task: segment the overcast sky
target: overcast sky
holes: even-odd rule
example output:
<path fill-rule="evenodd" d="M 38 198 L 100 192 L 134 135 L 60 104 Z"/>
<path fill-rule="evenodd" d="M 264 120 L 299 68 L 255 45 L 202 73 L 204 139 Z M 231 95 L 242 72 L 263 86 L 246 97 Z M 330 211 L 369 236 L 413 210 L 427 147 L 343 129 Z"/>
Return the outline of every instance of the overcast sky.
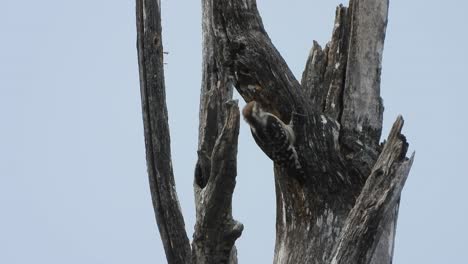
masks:
<path fill-rule="evenodd" d="M 42 263 L 53 264 L 166 263 L 154 217 L 147 180 L 137 64 L 134 0 L 94 0 L 69 1 L 59 0 L 27 1 L 1 0 L 0 8 L 0 263 L 11 264 Z M 402 195 L 394 263 L 465 263 L 468 242 L 467 155 L 468 110 L 464 107 L 467 101 L 468 45 L 466 14 L 468 2 L 463 0 L 429 1 L 416 0 L 410 1 L 395 0 L 391 3 L 382 74 L 382 94 L 385 106 L 384 136 L 399 113 L 406 119 L 404 131 L 410 143 L 410 151 L 417 150 L 416 159 Z M 195 216 L 192 185 L 197 145 L 198 104 L 201 75 L 201 1 L 180 1 L 162 0 L 164 48 L 170 53 L 166 57 L 166 81 L 174 166 L 178 192 L 189 236 L 192 236 Z M 242 123 L 239 147 L 238 182 L 234 197 L 234 217 L 245 225 L 244 233 L 237 243 L 240 263 L 271 263 L 274 245 L 275 203 L 271 162 L 258 150 L 246 126 Z M 324 45 L 330 39 L 337 0 L 291 1 L 259 0 L 258 4 L 266 29 L 296 76 L 300 79 L 313 39 Z"/>

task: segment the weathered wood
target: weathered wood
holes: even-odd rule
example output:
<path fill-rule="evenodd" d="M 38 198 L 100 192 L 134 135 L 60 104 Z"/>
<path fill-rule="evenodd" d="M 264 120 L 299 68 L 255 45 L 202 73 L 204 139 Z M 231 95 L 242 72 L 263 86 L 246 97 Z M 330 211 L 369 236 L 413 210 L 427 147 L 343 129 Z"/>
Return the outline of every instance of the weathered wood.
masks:
<path fill-rule="evenodd" d="M 399 201 L 383 216 L 379 226 L 381 233 L 378 243 L 375 243 L 376 245 L 370 264 L 392 263 L 397 224 L 397 221 L 399 209 Z"/>
<path fill-rule="evenodd" d="M 236 161 L 238 137 L 240 122 L 240 116 L 236 101 L 231 101 L 226 104 L 226 110 L 227 114 L 224 127 L 220 132 L 219 136 L 213 148 L 211 156 L 211 167 L 208 181 L 203 188 L 195 182 L 195 195 L 197 216 L 194 237 L 192 245 L 193 259 L 193 263 L 213 264 L 218 263 L 237 263 L 235 252 L 234 245 L 235 240 L 242 234 L 243 229 L 243 225 L 232 218 L 232 197 L 235 185 L 235 179 L 237 174 Z M 201 173 L 201 168 L 197 166 L 197 173 Z"/>
<path fill-rule="evenodd" d="M 195 172 L 194 188 L 197 214 L 194 237 L 192 244 L 193 263 L 206 264 L 228 263 L 233 264 L 237 263 L 237 252 L 234 245 L 235 241 L 242 233 L 243 225 L 232 218 L 232 196 L 234 191 L 237 168 L 236 160 L 239 128 L 240 124 L 240 115 L 236 100 L 232 102 L 233 90 L 232 78 L 228 73 L 228 68 L 219 62 L 218 58 L 221 57 L 219 46 L 215 39 L 209 12 L 211 11 L 210 2 L 203 2 L 203 73 L 200 102 L 200 113 L 198 159 Z"/>
<path fill-rule="evenodd" d="M 343 97 L 343 113 L 341 120 L 344 142 L 351 147 L 355 145 L 353 142 L 359 139 L 365 145 L 374 146 L 378 145 L 381 135 L 383 115 L 383 107 L 382 100 L 380 96 L 380 80 L 382 60 L 385 36 L 388 17 L 389 0 L 350 0 L 351 16 L 351 35 L 348 56 L 348 65 L 346 75 L 346 82 Z"/>
<path fill-rule="evenodd" d="M 337 9 L 332 39 L 323 49 L 315 42 L 305 68 L 300 85 L 264 30 L 255 0 L 203 0 L 203 77 L 200 101 L 200 120 L 198 154 L 194 183 L 197 216 L 191 253 L 186 236 L 173 182 L 164 91 L 159 1 L 137 0 L 138 45 L 148 167 L 155 211 L 169 263 L 237 263 L 237 251 L 234 244 L 244 227 L 232 218 L 232 195 L 235 188 L 237 144 L 239 129 L 239 110 L 232 96 L 234 86 L 246 101 L 255 100 L 267 111 L 275 115 L 287 123 L 292 122 L 296 139 L 294 146 L 298 155 L 302 171 L 274 165 L 277 209 L 275 254 L 273 263 L 330 263 L 391 264 L 400 195 L 413 160 L 405 157 L 408 145 L 401 131 L 403 120 L 399 118 L 392 129 L 387 143 L 382 147 L 379 143 L 382 126 L 383 105 L 380 96 L 380 74 L 388 11 L 388 0 L 351 0 L 349 9 L 340 5 Z"/>
<path fill-rule="evenodd" d="M 165 250 L 168 263 L 173 264 L 191 263 L 191 254 L 189 241 L 186 234 L 184 221 L 176 193 L 171 158 L 170 138 L 166 103 L 163 64 L 163 51 L 161 31 L 160 2 L 148 0 L 137 0 L 136 10 L 137 26 L 137 42 L 142 106 L 147 164 L 151 194 L 158 227 Z"/>
<path fill-rule="evenodd" d="M 328 44 L 324 49 L 320 46 L 318 42 L 314 41 L 313 46 L 310 52 L 306 65 L 305 69 L 302 76 L 301 85 L 307 97 L 310 98 L 310 102 L 315 111 L 322 112 L 324 111 L 326 99 L 326 96 L 328 92 L 328 88 L 324 82 L 325 72 L 327 70 L 328 56 Z"/>
<path fill-rule="evenodd" d="M 400 133 L 403 126 L 403 120 L 400 116 L 395 123 L 390 133 L 388 140 L 371 173 L 347 220 L 342 234 L 333 258 L 331 264 L 364 263 L 371 263 L 376 248 L 380 238 L 384 230 L 381 225 L 390 210 L 394 209 L 400 197 L 405 182 L 407 178 L 414 159 L 414 155 L 409 159 L 405 158 L 408 146 L 405 137 Z"/>
<path fill-rule="evenodd" d="M 339 120 L 342 114 L 343 94 L 348 53 L 348 42 L 350 31 L 350 18 L 348 8 L 341 5 L 337 7 L 334 27 L 332 35 L 332 39 L 326 46 L 323 51 L 318 43 L 314 41 L 314 44 L 303 74 L 303 78 L 301 83 L 303 87 L 310 95 L 312 105 L 318 106 L 318 111 L 323 112 L 328 116 L 334 119 Z"/>
<path fill-rule="evenodd" d="M 241 1 L 237 0 L 221 1 L 207 0 L 212 10 L 205 13 L 212 16 L 208 19 L 213 22 L 213 35 L 218 45 L 218 65 L 226 65 L 237 82 L 236 88 L 246 101 L 255 100 L 261 103 L 264 108 L 280 117 L 286 122 L 290 120 L 293 112 L 297 112 L 304 117 L 300 122 L 295 122 L 295 128 L 298 139 L 296 143 L 301 162 L 305 168 L 308 179 L 297 179 L 297 175 L 291 174 L 281 168 L 275 168 L 277 192 L 277 237 L 275 259 L 276 263 L 312 263 L 321 262 L 331 255 L 333 241 L 338 239 L 340 229 L 359 192 L 363 179 L 348 177 L 344 161 L 339 150 L 338 139 L 339 126 L 334 120 L 315 112 L 306 100 L 301 87 L 280 55 L 271 42 L 262 25 L 255 1 Z M 332 219 L 328 226 L 317 224 L 325 219 Z"/>
<path fill-rule="evenodd" d="M 217 65 L 223 65 L 236 81 L 236 88 L 246 101 L 256 100 L 265 109 L 288 123 L 297 112 L 294 127 L 297 139 L 295 145 L 301 164 L 305 167 L 306 177 L 301 179 L 293 172 L 275 165 L 275 176 L 277 199 L 277 213 L 275 263 L 326 263 L 332 260 L 334 247 L 342 239 L 342 232 L 349 215 L 381 151 L 377 136 L 380 136 L 381 127 L 380 72 L 368 74 L 368 69 L 380 69 L 382 47 L 385 27 L 378 26 L 386 22 L 386 12 L 372 12 L 363 8 L 371 5 L 358 0 L 351 2 L 351 8 L 338 7 L 332 40 L 323 50 L 315 43 L 304 74 L 301 87 L 280 55 L 273 45 L 264 29 L 254 0 L 233 0 L 221 1 L 204 0 L 209 3 L 206 20 L 212 21 L 212 36 L 217 44 Z M 381 22 L 377 27 L 367 32 L 359 26 L 367 25 L 368 21 Z M 385 3 L 380 1 L 378 10 L 386 10 Z M 360 100 L 372 100 L 362 107 Z M 364 54 L 373 54 L 370 60 Z M 363 130 L 354 129 L 362 126 Z"/>

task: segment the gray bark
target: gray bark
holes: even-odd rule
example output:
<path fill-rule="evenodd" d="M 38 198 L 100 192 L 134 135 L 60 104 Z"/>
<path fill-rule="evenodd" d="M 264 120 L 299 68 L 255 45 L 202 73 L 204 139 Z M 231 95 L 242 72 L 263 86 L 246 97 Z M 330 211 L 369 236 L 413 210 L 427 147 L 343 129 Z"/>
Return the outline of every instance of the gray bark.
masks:
<path fill-rule="evenodd" d="M 197 217 L 192 246 L 191 248 L 186 233 L 183 219 L 176 193 L 171 159 L 170 138 L 165 97 L 160 5 L 159 1 L 138 0 L 136 14 L 137 18 L 138 52 L 146 152 L 149 179 L 156 219 L 164 246 L 168 263 L 237 263 L 237 254 L 234 245 L 235 240 L 242 234 L 243 225 L 233 219 L 231 213 L 233 192 L 235 188 L 237 143 L 240 121 L 240 113 L 236 102 L 232 100 L 232 84 L 224 73 L 213 74 L 213 69 L 217 67 L 213 54 L 204 51 L 204 81 L 202 88 L 200 115 L 200 130 L 199 159 L 197 163 L 194 183 Z M 211 33 L 205 33 L 205 41 L 209 46 Z"/>
<path fill-rule="evenodd" d="M 401 135 L 401 131 L 403 124 L 403 120 L 400 116 L 393 126 L 388 139 L 368 179 L 346 221 L 343 232 L 337 245 L 336 250 L 331 263 L 370 263 L 374 257 L 377 247 L 382 244 L 381 238 L 386 240 L 395 238 L 392 234 L 386 234 L 386 237 L 382 237 L 386 230 L 381 226 L 389 218 L 385 218 L 390 214 L 394 214 L 405 182 L 407 178 L 414 159 L 414 153 L 409 160 L 405 157 L 408 146 L 405 137 Z M 382 243 L 385 245 L 393 247 L 393 241 L 390 243 Z M 384 258 L 384 256 L 375 256 L 378 258 Z M 386 248 L 390 251 L 390 247 Z"/>
<path fill-rule="evenodd" d="M 400 195 L 413 161 L 405 157 L 408 145 L 402 133 L 403 119 L 398 117 L 386 143 L 379 144 L 382 127 L 383 106 L 380 96 L 380 74 L 388 11 L 388 0 L 351 0 L 349 9 L 341 5 L 337 8 L 332 40 L 322 49 L 318 43 L 314 42 L 301 82 L 297 81 L 265 31 L 254 0 L 203 0 L 203 78 L 201 90 L 198 156 L 194 184 L 197 216 L 191 251 L 186 236 L 174 186 L 170 159 L 169 136 L 165 104 L 159 5 L 154 1 L 138 0 L 137 11 L 140 71 L 148 166 L 150 182 L 157 219 L 169 263 L 237 263 L 237 251 L 234 244 L 244 227 L 232 218 L 232 195 L 235 188 L 237 144 L 240 117 L 237 102 L 231 100 L 234 87 L 247 102 L 254 100 L 286 123 L 293 122 L 296 136 L 295 146 L 303 171 L 275 166 L 275 181 L 277 205 L 275 263 L 391 263 Z"/>
<path fill-rule="evenodd" d="M 137 33 L 137 43 L 140 78 L 140 84 L 144 129 L 147 165 L 151 194 L 157 223 L 166 254 L 168 263 L 190 263 L 190 246 L 185 229 L 184 221 L 176 193 L 171 159 L 170 138 L 166 103 L 163 64 L 163 50 L 161 33 L 160 2 L 148 0 L 136 0 Z"/>
<path fill-rule="evenodd" d="M 212 21 L 203 19 L 203 73 L 200 102 L 200 117 L 199 136 L 198 159 L 195 171 L 195 179 L 194 183 L 196 207 L 197 214 L 194 237 L 192 244 L 193 263 L 237 263 L 237 256 L 234 242 L 242 233 L 243 225 L 232 218 L 232 197 L 235 185 L 237 166 L 236 162 L 237 154 L 237 144 L 240 122 L 240 113 L 236 101 L 232 101 L 233 89 L 232 79 L 216 59 L 219 55 L 213 36 Z M 204 18 L 209 10 L 208 3 L 203 3 Z"/>

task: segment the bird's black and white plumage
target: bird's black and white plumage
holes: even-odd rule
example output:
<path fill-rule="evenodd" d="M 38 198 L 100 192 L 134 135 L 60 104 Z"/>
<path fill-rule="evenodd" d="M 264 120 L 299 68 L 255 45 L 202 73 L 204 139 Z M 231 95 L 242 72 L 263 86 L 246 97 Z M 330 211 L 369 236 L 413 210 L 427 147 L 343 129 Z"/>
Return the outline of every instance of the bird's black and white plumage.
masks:
<path fill-rule="evenodd" d="M 297 170 L 302 170 L 297 153 L 294 147 L 295 136 L 292 124 L 287 125 L 276 116 L 268 112 L 264 111 L 256 101 L 251 101 L 244 107 L 242 112 L 245 120 L 249 125 L 256 142 L 268 157 L 273 160 L 277 164 L 286 168 L 294 168 Z"/>

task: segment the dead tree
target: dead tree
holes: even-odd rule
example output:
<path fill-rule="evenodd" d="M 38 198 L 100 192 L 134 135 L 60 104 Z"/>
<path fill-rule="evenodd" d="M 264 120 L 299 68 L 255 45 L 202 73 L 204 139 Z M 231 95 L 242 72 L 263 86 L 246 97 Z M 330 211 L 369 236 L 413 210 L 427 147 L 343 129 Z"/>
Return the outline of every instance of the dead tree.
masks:
<path fill-rule="evenodd" d="M 152 197 L 158 226 L 169 263 L 237 263 L 235 241 L 242 233 L 243 225 L 233 219 L 231 205 L 236 176 L 236 159 L 240 117 L 237 102 L 232 100 L 233 89 L 237 90 L 246 102 L 256 101 L 267 111 L 287 123 L 294 122 L 295 146 L 303 171 L 274 165 L 277 205 L 275 263 L 307 263 L 380 264 L 391 263 L 400 195 L 414 158 L 406 158 L 408 145 L 402 133 L 403 119 L 398 117 L 386 141 L 381 143 L 383 107 L 380 95 L 380 76 L 389 0 L 351 0 L 348 7 L 338 6 L 331 41 L 323 48 L 314 43 L 300 84 L 266 34 L 254 0 L 202 0 L 203 12 L 203 77 L 201 89 L 198 158 L 195 170 L 194 185 L 196 208 L 196 224 L 191 245 L 187 236 L 175 188 L 171 159 L 170 142 L 165 95 L 161 33 L 160 0 L 137 0 L 138 55 L 148 171 Z"/>

